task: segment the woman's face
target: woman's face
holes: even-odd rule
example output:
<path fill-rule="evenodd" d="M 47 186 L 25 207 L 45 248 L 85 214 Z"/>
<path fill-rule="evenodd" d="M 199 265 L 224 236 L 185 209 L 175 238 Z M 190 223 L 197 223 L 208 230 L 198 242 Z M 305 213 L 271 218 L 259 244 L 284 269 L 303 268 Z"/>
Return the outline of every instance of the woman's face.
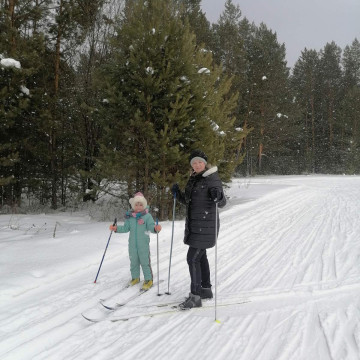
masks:
<path fill-rule="evenodd" d="M 203 161 L 199 160 L 194 160 L 191 165 L 193 169 L 196 173 L 199 173 L 203 171 L 204 169 L 205 171 L 205 165 L 206 165 Z"/>

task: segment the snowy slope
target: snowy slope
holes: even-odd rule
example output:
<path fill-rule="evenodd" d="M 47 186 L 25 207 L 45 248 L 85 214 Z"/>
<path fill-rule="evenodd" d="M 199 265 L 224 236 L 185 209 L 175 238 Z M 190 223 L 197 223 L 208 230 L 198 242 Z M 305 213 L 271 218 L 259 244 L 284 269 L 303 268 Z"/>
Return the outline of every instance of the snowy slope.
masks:
<path fill-rule="evenodd" d="M 97 284 L 93 283 L 109 236 L 108 223 L 94 221 L 82 213 L 64 213 L 48 215 L 0 215 L 0 271 L 2 275 L 0 286 L 0 359 L 185 359 L 278 359 L 360 359 L 360 176 L 288 176 L 235 179 L 227 190 L 228 204 L 220 213 L 221 227 L 218 243 L 218 293 L 217 323 L 215 319 L 214 301 L 205 302 L 206 309 L 151 317 L 140 317 L 124 322 L 109 322 L 89 323 L 80 316 L 82 312 L 95 317 L 132 315 L 160 310 L 154 304 L 182 300 L 189 292 L 189 278 L 186 261 L 187 248 L 182 241 L 184 222 L 176 220 L 171 272 L 170 295 L 157 296 L 157 287 L 112 314 L 98 305 L 99 298 L 108 298 L 110 302 L 121 301 L 138 291 L 136 287 L 118 293 L 130 278 L 126 234 L 113 234 Z M 172 223 L 162 222 L 163 230 L 159 236 L 161 293 L 167 291 L 170 244 Z M 157 280 L 156 251 L 156 235 L 152 235 L 151 247 L 154 277 Z M 208 252 L 212 270 L 214 270 L 214 248 Z M 234 303 L 247 300 L 244 304 L 220 306 L 225 303 Z"/>

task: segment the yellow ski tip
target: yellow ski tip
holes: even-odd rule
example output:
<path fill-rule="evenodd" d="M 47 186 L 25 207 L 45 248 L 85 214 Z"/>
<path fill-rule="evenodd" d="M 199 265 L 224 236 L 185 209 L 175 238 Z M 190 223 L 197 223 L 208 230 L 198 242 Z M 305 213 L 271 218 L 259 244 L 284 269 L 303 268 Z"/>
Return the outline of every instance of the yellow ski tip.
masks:
<path fill-rule="evenodd" d="M 221 323 L 220 320 L 215 320 L 216 323 Z"/>

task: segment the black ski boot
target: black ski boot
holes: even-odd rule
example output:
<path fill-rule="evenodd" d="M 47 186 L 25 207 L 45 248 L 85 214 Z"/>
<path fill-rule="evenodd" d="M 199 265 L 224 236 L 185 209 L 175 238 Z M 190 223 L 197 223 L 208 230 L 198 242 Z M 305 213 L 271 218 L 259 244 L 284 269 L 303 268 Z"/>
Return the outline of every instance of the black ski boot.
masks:
<path fill-rule="evenodd" d="M 211 299 L 213 298 L 213 294 L 211 288 L 201 288 L 201 294 L 200 292 L 201 299 Z"/>
<path fill-rule="evenodd" d="M 182 303 L 178 306 L 182 310 L 188 310 L 195 307 L 201 307 L 202 305 L 201 299 L 200 295 L 195 295 L 191 293 L 189 293 L 189 297 Z"/>

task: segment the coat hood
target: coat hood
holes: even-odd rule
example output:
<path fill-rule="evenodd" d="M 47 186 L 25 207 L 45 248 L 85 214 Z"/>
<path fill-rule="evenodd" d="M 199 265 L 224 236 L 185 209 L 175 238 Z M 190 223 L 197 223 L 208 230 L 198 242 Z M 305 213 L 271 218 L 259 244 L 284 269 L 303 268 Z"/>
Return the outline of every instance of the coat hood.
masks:
<path fill-rule="evenodd" d="M 204 177 L 206 177 L 212 174 L 217 172 L 218 171 L 218 167 L 217 166 L 213 166 L 215 167 L 212 167 L 204 172 L 202 175 Z"/>

